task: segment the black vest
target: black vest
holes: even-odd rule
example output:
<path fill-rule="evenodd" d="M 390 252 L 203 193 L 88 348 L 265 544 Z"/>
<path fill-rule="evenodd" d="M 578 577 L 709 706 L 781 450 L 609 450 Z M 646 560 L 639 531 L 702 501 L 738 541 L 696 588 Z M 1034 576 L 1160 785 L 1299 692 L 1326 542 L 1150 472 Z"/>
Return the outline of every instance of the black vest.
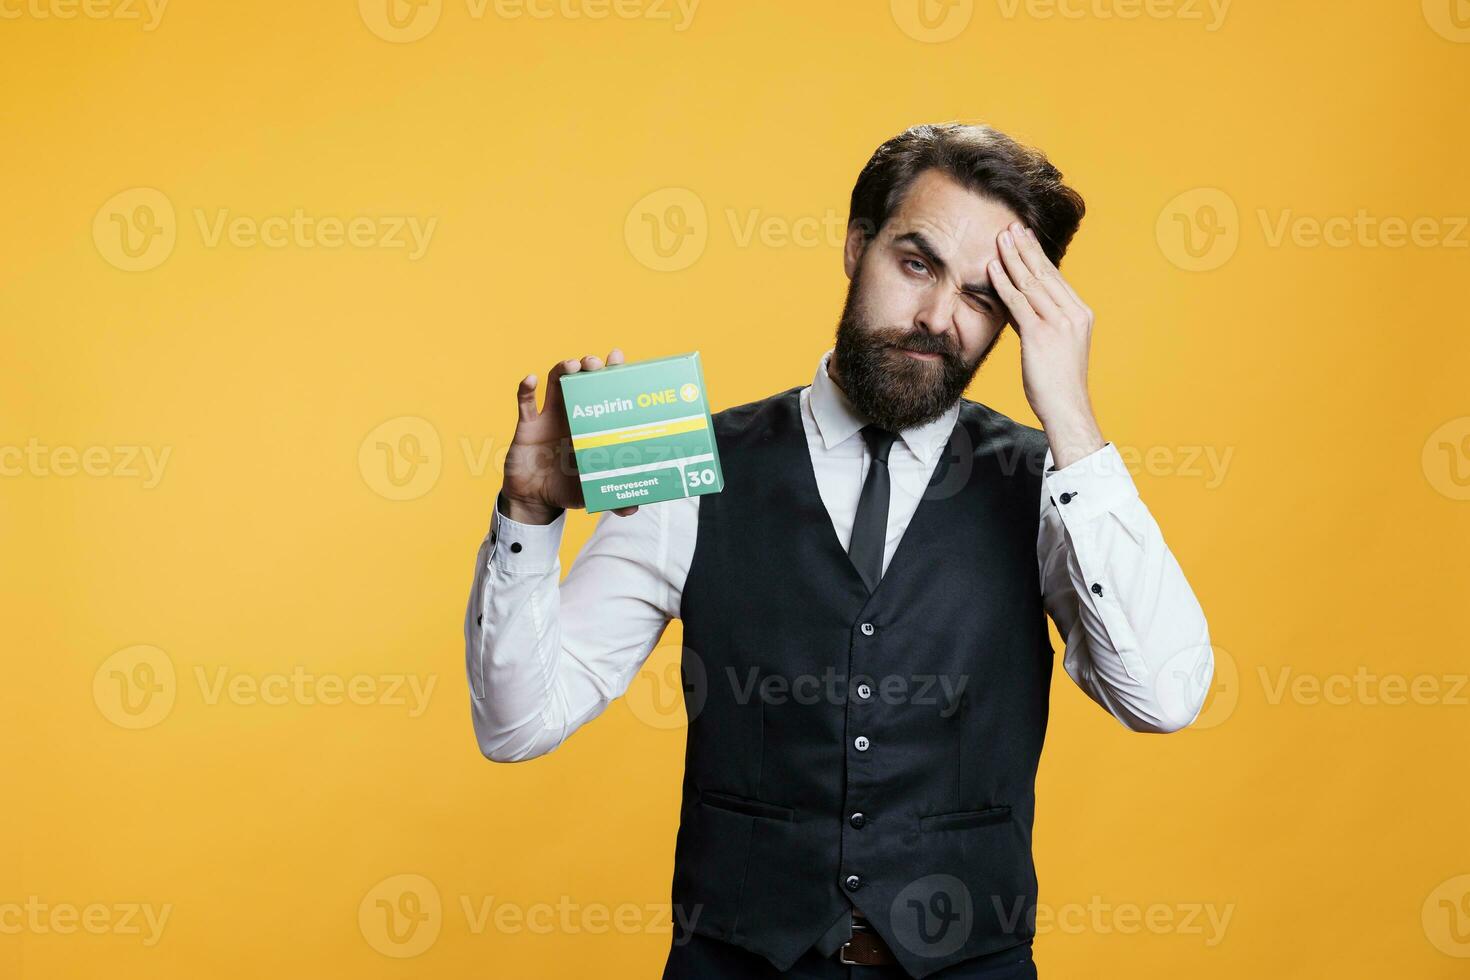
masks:
<path fill-rule="evenodd" d="M 671 900 L 696 931 L 755 951 L 786 971 L 852 904 L 866 915 L 912 976 L 921 977 L 966 958 L 1023 943 L 1034 936 L 1037 885 L 1031 851 L 1035 776 L 1044 738 L 1053 658 L 1041 596 L 1036 550 L 1045 436 L 965 398 L 948 445 L 877 589 L 870 593 L 837 537 L 819 493 L 801 418 L 798 387 L 712 415 L 726 488 L 700 500 L 696 546 L 681 601 L 685 643 L 681 665 L 689 724 Z"/>

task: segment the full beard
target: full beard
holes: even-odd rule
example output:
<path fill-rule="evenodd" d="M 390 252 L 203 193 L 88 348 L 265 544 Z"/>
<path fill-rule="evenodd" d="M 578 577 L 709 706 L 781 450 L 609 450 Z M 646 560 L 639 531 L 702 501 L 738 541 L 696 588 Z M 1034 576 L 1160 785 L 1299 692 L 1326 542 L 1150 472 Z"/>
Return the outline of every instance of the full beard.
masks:
<path fill-rule="evenodd" d="M 883 329 L 869 324 L 865 308 L 856 300 L 860 276 L 851 279 L 837 331 L 833 356 L 843 391 L 855 409 L 872 423 L 893 432 L 930 422 L 940 417 L 958 401 L 1000 337 L 999 331 L 973 365 L 968 365 L 954 345 L 952 336 L 937 336 L 921 329 Z M 939 355 L 938 359 L 915 358 L 903 353 L 904 349 Z"/>

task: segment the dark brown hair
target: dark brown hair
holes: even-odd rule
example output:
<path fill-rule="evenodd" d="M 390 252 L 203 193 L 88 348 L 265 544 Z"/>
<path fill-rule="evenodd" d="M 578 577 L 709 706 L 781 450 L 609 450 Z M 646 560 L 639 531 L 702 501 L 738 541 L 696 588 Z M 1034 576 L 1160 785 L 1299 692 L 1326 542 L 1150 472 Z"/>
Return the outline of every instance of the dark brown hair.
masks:
<path fill-rule="evenodd" d="M 1086 211 L 1082 196 L 1062 182 L 1062 175 L 1039 150 L 1024 145 L 990 126 L 949 123 L 916 125 L 880 145 L 863 168 L 852 191 L 848 227 L 857 221 L 870 242 L 901 203 L 912 182 L 926 170 L 935 167 L 967 188 L 1008 206 L 1027 227 L 1033 228 L 1046 255 L 1058 266 Z"/>

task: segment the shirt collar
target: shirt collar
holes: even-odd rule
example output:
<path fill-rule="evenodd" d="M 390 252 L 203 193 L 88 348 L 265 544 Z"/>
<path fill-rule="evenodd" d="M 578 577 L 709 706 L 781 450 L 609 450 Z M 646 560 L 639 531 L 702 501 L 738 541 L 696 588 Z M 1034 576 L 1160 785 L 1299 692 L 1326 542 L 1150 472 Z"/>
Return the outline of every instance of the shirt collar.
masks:
<path fill-rule="evenodd" d="M 809 403 L 825 448 L 830 450 L 850 438 L 870 422 L 855 409 L 843 390 L 829 376 L 827 368 L 834 349 L 829 348 L 820 358 L 809 396 Z M 898 435 L 916 458 L 929 462 L 946 445 L 956 423 L 960 407 L 958 399 L 944 414 L 929 423 L 900 430 Z"/>

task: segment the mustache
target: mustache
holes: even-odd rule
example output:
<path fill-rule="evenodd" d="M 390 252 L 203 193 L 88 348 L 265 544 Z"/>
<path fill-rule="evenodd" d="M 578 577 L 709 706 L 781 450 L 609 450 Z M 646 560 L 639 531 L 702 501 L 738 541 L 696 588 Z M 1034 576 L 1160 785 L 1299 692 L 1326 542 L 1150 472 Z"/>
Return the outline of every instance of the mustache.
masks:
<path fill-rule="evenodd" d="M 892 347 L 902 350 L 941 355 L 947 358 L 956 358 L 959 352 L 943 338 L 922 332 L 902 331 L 895 336 L 874 338 L 874 347 Z"/>

